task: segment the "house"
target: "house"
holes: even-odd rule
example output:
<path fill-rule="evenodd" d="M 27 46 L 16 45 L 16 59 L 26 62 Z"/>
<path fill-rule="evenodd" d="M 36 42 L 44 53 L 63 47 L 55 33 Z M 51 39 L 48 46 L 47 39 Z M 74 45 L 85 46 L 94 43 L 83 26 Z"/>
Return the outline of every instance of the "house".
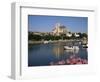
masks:
<path fill-rule="evenodd" d="M 77 33 L 74 34 L 75 37 L 78 37 L 81 36 Z"/>
<path fill-rule="evenodd" d="M 69 32 L 65 35 L 68 37 L 72 37 L 72 33 Z"/>

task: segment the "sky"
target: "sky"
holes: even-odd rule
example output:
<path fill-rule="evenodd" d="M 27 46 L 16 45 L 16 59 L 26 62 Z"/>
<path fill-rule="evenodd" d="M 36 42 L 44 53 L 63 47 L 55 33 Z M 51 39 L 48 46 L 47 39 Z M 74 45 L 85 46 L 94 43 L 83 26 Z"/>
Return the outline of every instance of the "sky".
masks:
<path fill-rule="evenodd" d="M 62 25 L 66 26 L 66 30 L 67 29 L 71 32 L 78 32 L 87 33 L 88 23 L 88 18 L 86 17 L 78 17 L 64 16 L 47 16 L 43 15 L 45 16 L 41 15 L 28 15 L 28 29 L 29 31 L 38 32 L 52 32 L 52 31 L 55 27 L 56 23 L 60 23 Z"/>

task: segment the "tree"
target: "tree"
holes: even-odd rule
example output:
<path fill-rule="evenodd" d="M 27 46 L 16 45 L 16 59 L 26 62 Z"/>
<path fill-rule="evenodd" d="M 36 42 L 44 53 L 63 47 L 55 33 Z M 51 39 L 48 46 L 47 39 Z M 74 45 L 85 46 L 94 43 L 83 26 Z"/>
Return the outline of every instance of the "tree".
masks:
<path fill-rule="evenodd" d="M 31 40 L 38 41 L 42 39 L 43 38 L 39 35 L 36 35 L 31 33 L 28 35 L 28 39 Z"/>

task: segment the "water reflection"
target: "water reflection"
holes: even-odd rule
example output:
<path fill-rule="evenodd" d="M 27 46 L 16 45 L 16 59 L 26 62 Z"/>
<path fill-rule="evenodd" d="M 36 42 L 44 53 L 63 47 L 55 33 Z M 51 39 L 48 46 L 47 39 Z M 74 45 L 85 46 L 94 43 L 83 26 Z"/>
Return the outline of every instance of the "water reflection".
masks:
<path fill-rule="evenodd" d="M 64 47 L 65 44 L 61 43 L 57 43 L 59 44 L 54 44 L 53 48 L 53 52 L 56 58 L 58 58 L 58 59 L 65 54 L 69 55 L 72 54 L 78 54 L 79 52 L 79 48 L 78 50 L 76 49 L 77 50 L 71 49 L 65 50 Z"/>
<path fill-rule="evenodd" d="M 68 53 L 72 54 L 75 53 L 73 54 L 78 54 L 79 50 L 64 50 Z"/>
<path fill-rule="evenodd" d="M 55 56 L 55 57 L 59 59 L 61 55 L 65 54 L 64 53 L 64 49 L 63 46 L 59 45 L 55 45 L 53 48 L 53 52 Z"/>
<path fill-rule="evenodd" d="M 64 42 L 66 43 L 62 42 L 57 42 L 59 43 L 55 43 L 41 44 L 36 44 L 29 46 L 28 51 L 28 66 L 41 66 L 56 65 L 67 65 L 82 64 L 87 64 L 88 62 L 88 58 L 87 49 L 83 49 L 81 45 L 77 44 L 75 44 L 81 48 L 78 50 L 65 50 L 64 47 L 65 46 L 73 43 L 71 42 L 66 42 L 68 43 Z"/>
<path fill-rule="evenodd" d="M 78 55 L 76 54 L 79 54 L 79 48 L 78 50 L 76 49 L 77 50 L 72 49 L 66 50 L 64 48 L 64 44 L 56 44 L 53 48 L 53 52 L 56 58 L 57 57 L 59 60 L 61 57 L 61 56 L 65 55 L 63 54 L 68 55 L 67 58 L 54 62 L 52 61 L 51 60 L 50 65 L 69 65 L 82 64 L 87 64 L 88 62 L 88 60 L 84 58 L 82 58 Z M 77 45 L 78 45 L 78 44 L 77 43 Z M 82 50 L 82 49 L 81 48 L 81 50 Z M 65 53 L 64 54 L 64 52 L 65 52 Z"/>

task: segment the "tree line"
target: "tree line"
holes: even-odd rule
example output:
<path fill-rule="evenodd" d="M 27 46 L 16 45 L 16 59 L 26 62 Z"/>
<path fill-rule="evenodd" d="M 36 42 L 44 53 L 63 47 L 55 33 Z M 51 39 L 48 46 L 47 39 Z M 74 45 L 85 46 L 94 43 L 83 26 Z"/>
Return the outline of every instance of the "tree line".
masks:
<path fill-rule="evenodd" d="M 49 34 L 45 35 L 41 35 L 30 33 L 28 33 L 28 40 L 38 41 L 45 40 L 63 40 L 76 39 L 81 39 L 86 38 L 87 40 L 88 35 L 85 33 L 78 33 L 79 35 L 79 37 L 76 37 L 73 32 L 71 37 L 66 36 L 66 34 L 62 34 L 59 36 Z"/>

